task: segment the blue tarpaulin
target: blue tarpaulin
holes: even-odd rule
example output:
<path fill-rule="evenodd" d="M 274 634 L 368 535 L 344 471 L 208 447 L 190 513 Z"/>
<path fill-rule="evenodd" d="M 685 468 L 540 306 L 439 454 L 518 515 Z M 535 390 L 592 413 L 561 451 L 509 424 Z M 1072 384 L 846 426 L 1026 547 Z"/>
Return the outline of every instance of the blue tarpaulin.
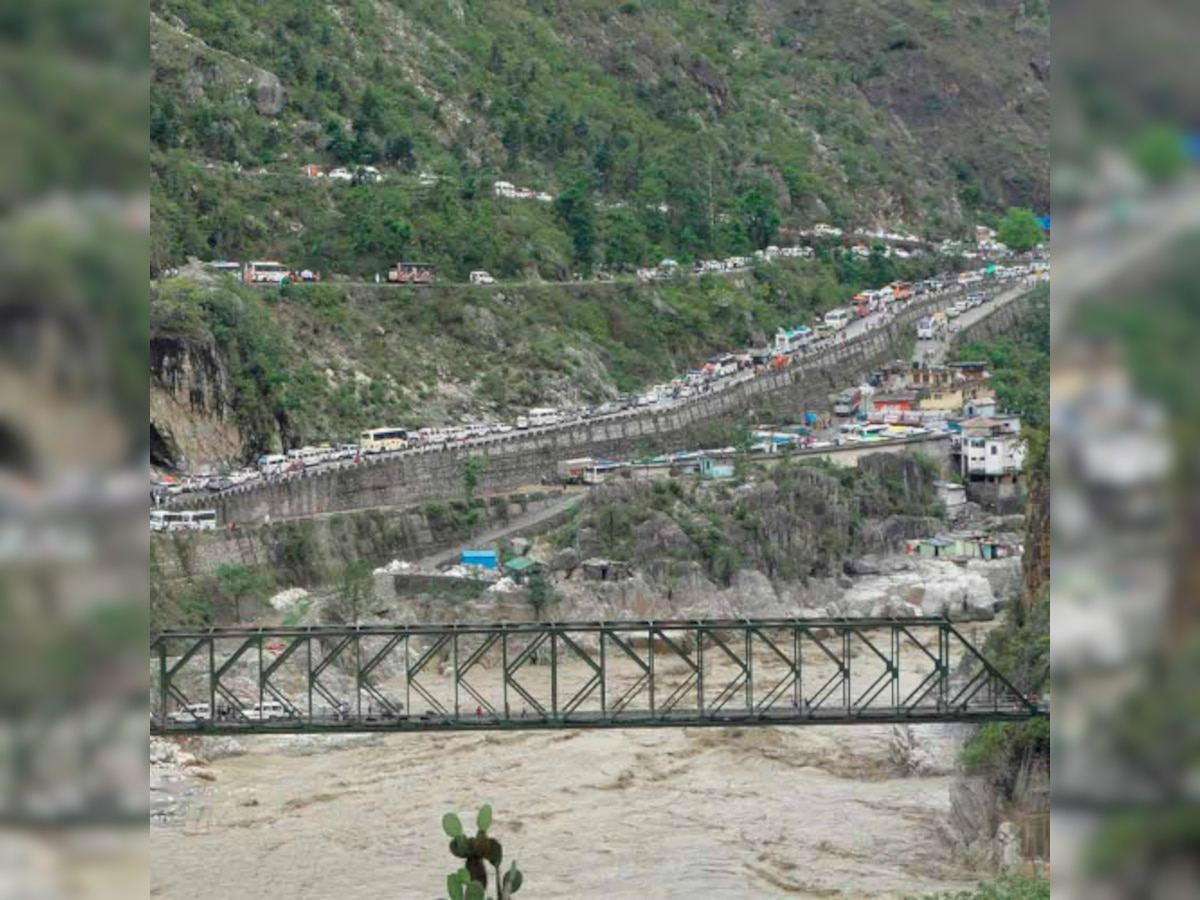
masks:
<path fill-rule="evenodd" d="M 495 570 L 498 565 L 498 555 L 496 550 L 462 550 L 460 560 L 462 565 L 476 566 L 491 570 Z"/>
<path fill-rule="evenodd" d="M 1051 216 L 1041 216 L 1043 217 L 1038 217 L 1038 221 L 1042 229 L 1046 231 L 1050 231 L 1051 223 Z"/>

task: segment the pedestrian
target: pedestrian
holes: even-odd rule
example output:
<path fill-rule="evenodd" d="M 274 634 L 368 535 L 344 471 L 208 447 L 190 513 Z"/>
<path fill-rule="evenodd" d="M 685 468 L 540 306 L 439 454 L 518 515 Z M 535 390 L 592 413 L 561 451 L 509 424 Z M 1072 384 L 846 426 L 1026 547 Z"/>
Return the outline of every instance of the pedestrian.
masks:
<path fill-rule="evenodd" d="M 478 720 L 482 720 L 483 716 L 483 711 L 481 705 L 477 705 L 476 712 L 476 716 Z"/>

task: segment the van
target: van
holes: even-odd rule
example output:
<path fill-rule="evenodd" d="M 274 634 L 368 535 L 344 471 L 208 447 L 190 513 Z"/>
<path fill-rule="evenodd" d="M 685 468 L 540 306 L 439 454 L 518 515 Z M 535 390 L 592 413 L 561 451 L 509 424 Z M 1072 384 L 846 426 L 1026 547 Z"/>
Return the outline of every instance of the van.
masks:
<path fill-rule="evenodd" d="M 481 270 L 470 272 L 469 279 L 471 284 L 480 285 L 491 285 L 495 283 L 495 280 L 488 271 Z"/>
<path fill-rule="evenodd" d="M 259 457 L 257 462 L 259 470 L 263 472 L 272 472 L 276 471 L 282 466 L 288 462 L 287 456 L 280 454 L 267 454 Z"/>
<path fill-rule="evenodd" d="M 287 718 L 289 713 L 286 707 L 278 701 L 265 701 L 243 710 L 244 717 L 251 721 L 269 721 L 275 719 Z"/>
<path fill-rule="evenodd" d="M 835 331 L 840 331 L 846 328 L 849 324 L 851 320 L 851 314 L 849 310 L 845 309 L 837 309 L 825 314 L 823 323 Z"/>
<path fill-rule="evenodd" d="M 167 721 L 173 724 L 193 724 L 212 719 L 210 703 L 193 703 L 168 713 Z"/>

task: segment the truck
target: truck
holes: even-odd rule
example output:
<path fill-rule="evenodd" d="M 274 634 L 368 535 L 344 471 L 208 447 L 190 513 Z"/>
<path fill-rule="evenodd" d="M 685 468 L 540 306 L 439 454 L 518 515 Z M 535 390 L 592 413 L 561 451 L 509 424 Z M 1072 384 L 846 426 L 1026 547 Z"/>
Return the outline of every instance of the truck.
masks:
<path fill-rule="evenodd" d="M 596 459 L 589 457 L 560 460 L 556 463 L 556 472 L 559 481 L 565 484 L 585 484 L 589 471 L 595 467 Z"/>
<path fill-rule="evenodd" d="M 858 414 L 862 400 L 862 394 L 860 388 L 851 388 L 831 395 L 830 396 L 833 414 L 837 416 L 852 416 Z"/>

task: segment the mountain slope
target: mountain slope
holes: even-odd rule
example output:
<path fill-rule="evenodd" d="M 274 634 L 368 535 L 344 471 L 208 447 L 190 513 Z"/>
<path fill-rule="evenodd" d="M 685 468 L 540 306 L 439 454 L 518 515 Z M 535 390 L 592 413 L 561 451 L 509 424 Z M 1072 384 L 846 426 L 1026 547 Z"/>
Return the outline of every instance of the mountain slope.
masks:
<path fill-rule="evenodd" d="M 766 243 L 777 225 L 807 226 L 818 220 L 949 232 L 1011 204 L 1048 207 L 1049 37 L 1044 0 L 848 0 L 834 4 L 805 0 L 632 0 L 625 2 L 527 0 L 349 0 L 316 4 L 283 0 L 151 0 L 154 262 L 197 256 L 275 255 L 338 271 L 364 275 L 405 254 L 425 256 L 457 273 L 475 266 L 556 278 L 596 262 L 619 267 L 675 256 L 744 251 Z M 298 175 L 302 163 L 378 165 L 389 177 L 384 184 L 358 187 L 309 181 Z M 575 199 L 570 205 L 494 199 L 489 184 L 498 179 Z M 419 181 L 418 171 L 444 176 L 437 186 Z"/>

